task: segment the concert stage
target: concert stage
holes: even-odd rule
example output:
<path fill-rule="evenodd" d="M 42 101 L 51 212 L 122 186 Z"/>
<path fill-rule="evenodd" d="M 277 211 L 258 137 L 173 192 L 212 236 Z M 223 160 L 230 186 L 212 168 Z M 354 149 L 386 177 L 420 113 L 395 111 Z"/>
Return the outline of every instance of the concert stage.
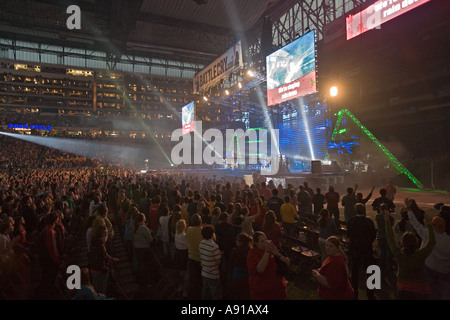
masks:
<path fill-rule="evenodd" d="M 257 182 L 268 182 L 272 179 L 277 187 L 281 183 L 285 189 L 290 183 L 293 187 L 297 187 L 305 181 L 313 188 L 319 187 L 322 190 L 327 190 L 330 185 L 341 187 L 344 187 L 344 185 L 351 175 L 341 171 L 337 171 L 329 172 L 325 171 L 318 173 L 313 173 L 309 171 L 300 171 L 282 172 L 272 175 L 265 175 L 261 174 L 261 169 L 255 166 L 251 168 L 195 168 L 186 168 L 182 169 L 176 168 L 165 171 L 189 175 L 194 175 L 201 179 L 216 179 L 218 180 L 224 178 L 229 180 L 236 179 L 245 179 L 248 185 Z"/>

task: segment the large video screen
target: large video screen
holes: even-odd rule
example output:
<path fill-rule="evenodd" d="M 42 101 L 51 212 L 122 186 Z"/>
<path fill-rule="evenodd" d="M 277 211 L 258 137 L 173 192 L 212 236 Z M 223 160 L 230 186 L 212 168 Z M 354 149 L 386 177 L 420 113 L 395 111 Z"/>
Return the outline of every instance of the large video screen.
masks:
<path fill-rule="evenodd" d="M 195 111 L 194 102 L 191 102 L 183 107 L 182 108 L 182 134 L 193 132 L 194 130 Z"/>
<path fill-rule="evenodd" d="M 346 19 L 347 41 L 363 33 L 378 27 L 384 23 L 397 17 L 431 0 L 413 0 L 393 1 L 379 0 L 374 3 L 365 9 L 353 15 L 349 15 Z"/>
<path fill-rule="evenodd" d="M 313 30 L 294 41 L 266 57 L 267 83 L 267 102 L 268 106 L 276 104 L 309 94 L 313 93 L 317 91 L 316 78 L 316 58 L 315 31 Z"/>

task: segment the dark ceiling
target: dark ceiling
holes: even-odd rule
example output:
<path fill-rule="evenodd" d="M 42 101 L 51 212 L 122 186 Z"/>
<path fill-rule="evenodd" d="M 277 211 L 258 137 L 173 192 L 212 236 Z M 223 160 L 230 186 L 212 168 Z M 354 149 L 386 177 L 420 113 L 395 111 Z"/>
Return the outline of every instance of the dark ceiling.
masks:
<path fill-rule="evenodd" d="M 288 0 L 116 0 L 112 1 L 104 0 L 59 1 L 49 0 L 36 1 L 32 0 L 0 0 L 0 37 L 10 39 L 51 44 L 84 49 L 104 51 L 113 57 L 119 57 L 124 54 L 173 60 L 196 64 L 208 64 L 221 54 L 226 51 L 233 41 L 241 37 L 256 24 L 268 9 Z M 78 5 L 81 10 L 81 30 L 69 30 L 65 24 L 70 15 L 66 11 L 69 5 Z"/>

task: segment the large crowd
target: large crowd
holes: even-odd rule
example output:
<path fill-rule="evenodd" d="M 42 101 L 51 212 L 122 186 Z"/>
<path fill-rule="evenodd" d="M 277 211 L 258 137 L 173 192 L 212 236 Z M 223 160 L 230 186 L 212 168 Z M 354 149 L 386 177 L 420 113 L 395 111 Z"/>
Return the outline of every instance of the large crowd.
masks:
<path fill-rule="evenodd" d="M 0 135 L 0 147 L 2 151 L 0 155 L 0 170 L 7 170 L 11 174 L 15 173 L 22 174 L 28 170 L 39 169 L 71 169 L 89 167 L 97 167 L 101 164 L 108 166 L 113 165 L 117 167 L 125 167 L 133 161 L 126 161 L 123 155 L 119 156 L 118 152 L 116 152 L 116 157 L 111 156 L 111 152 L 117 151 L 120 145 L 106 144 L 99 143 L 91 145 L 82 142 L 78 146 L 72 139 L 73 152 L 67 152 L 46 146 L 3 135 Z M 50 143 L 44 141 L 41 143 Z"/>
<path fill-rule="evenodd" d="M 4 112 L 0 117 L 0 125 L 18 124 L 27 125 L 39 125 L 64 128 L 100 128 L 110 126 L 109 120 L 115 117 L 106 115 L 99 117 L 77 116 L 61 115 L 57 114 L 53 115 L 47 115 L 27 113 L 10 113 Z"/>
<path fill-rule="evenodd" d="M 88 265 L 83 267 L 83 288 L 73 295 L 74 299 L 95 299 L 108 296 L 109 266 L 117 260 L 111 247 L 113 237 L 120 237 L 127 246 L 139 284 L 143 290 L 156 284 L 160 271 L 152 251 L 160 248 L 168 262 L 164 267 L 176 269 L 184 280 L 178 289 L 181 297 L 187 299 L 288 300 L 286 279 L 294 262 L 285 242 L 298 240 L 306 219 L 315 223 L 317 235 L 312 244 L 321 256 L 319 265 L 307 271 L 316 282 L 318 299 L 359 299 L 359 273 L 362 268 L 375 264 L 395 277 L 396 299 L 450 299 L 450 265 L 449 206 L 438 204 L 430 226 L 425 225 L 424 213 L 413 199 L 406 199 L 397 222 L 391 214 L 396 210 L 392 199 L 395 189 L 391 184 L 381 188 L 378 195 L 363 195 L 355 188 L 349 187 L 343 197 L 332 186 L 327 190 L 312 190 L 308 184 L 277 186 L 257 176 L 250 186 L 244 179 L 205 176 L 198 172 L 169 171 L 140 173 L 122 168 L 101 168 L 90 166 L 77 168 L 29 169 L 20 173 L 4 170 L 1 175 L 0 279 L 1 294 L 8 299 L 50 299 L 58 297 L 57 279 L 73 261 L 73 255 L 85 240 L 88 244 Z M 367 288 L 367 298 L 376 300 L 376 289 Z M 367 218 L 367 210 L 376 210 L 376 219 Z M 29 158 L 30 164 L 37 159 Z"/>

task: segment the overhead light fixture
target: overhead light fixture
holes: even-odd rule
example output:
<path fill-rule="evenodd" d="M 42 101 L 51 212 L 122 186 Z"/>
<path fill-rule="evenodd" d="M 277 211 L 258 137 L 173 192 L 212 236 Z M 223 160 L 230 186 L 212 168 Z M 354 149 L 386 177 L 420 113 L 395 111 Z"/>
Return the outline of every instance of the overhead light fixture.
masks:
<path fill-rule="evenodd" d="M 238 84 L 238 85 L 240 89 L 242 89 L 242 85 L 240 81 Z"/>
<path fill-rule="evenodd" d="M 205 96 L 203 96 L 203 100 L 206 101 L 208 101 L 208 98 Z"/>
<path fill-rule="evenodd" d="M 252 70 L 248 70 L 248 72 L 247 72 L 249 76 L 253 77 L 254 76 L 254 72 Z"/>
<path fill-rule="evenodd" d="M 229 95 L 230 94 L 229 90 L 226 89 L 225 92 L 226 95 Z"/>
<path fill-rule="evenodd" d="M 332 97 L 336 97 L 338 94 L 338 88 L 336 86 L 332 86 L 330 89 L 330 96 Z"/>

